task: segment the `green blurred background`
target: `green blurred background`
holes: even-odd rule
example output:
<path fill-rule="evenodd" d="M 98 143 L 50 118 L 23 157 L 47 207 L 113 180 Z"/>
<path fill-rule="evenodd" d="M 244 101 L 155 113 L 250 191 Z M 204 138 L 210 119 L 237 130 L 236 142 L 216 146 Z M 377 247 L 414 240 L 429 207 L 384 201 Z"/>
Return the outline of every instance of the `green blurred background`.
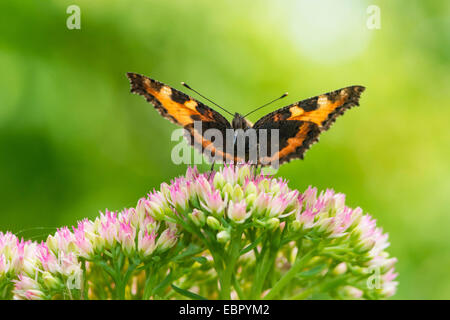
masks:
<path fill-rule="evenodd" d="M 171 131 L 177 127 L 160 117 L 154 109 L 141 98 L 130 94 L 126 71 L 142 73 L 180 89 L 182 80 L 230 110 L 246 112 L 288 91 L 289 97 L 250 116 L 251 122 L 282 105 L 357 83 L 368 87 L 361 100 L 361 107 L 348 111 L 307 153 L 304 161 L 297 160 L 282 166 L 277 175 L 290 179 L 290 186 L 303 190 L 309 185 L 345 192 L 350 206 L 360 206 L 375 217 L 384 230 L 390 234 L 391 254 L 398 257 L 399 289 L 395 298 L 418 299 L 450 299 L 450 157 L 448 124 L 450 117 L 450 1 L 440 1 L 224 1 L 190 0 L 168 1 L 90 1 L 84 0 L 18 1 L 2 0 L 0 4 L 0 230 L 10 230 L 28 238 L 41 239 L 56 227 L 73 224 L 79 219 L 95 216 L 106 207 L 113 210 L 135 205 L 137 199 L 161 183 L 185 172 L 185 167 L 171 163 Z M 66 9 L 71 3 L 81 7 L 81 30 L 68 30 Z M 373 4 L 381 9 L 381 29 L 367 29 L 367 7 Z"/>

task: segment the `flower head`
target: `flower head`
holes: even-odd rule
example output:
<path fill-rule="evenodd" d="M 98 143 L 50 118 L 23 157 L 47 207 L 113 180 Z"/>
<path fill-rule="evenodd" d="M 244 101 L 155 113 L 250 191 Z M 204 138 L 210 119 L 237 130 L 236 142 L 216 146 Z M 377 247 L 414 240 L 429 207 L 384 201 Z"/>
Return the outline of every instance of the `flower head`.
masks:
<path fill-rule="evenodd" d="M 305 285 L 314 273 L 315 281 L 333 281 L 333 276 L 352 280 L 340 282 L 334 293 L 349 298 L 388 297 L 394 294 L 397 286 L 395 268 L 396 258 L 390 257 L 386 250 L 389 246 L 388 237 L 370 215 L 363 213 L 361 208 L 350 208 L 345 203 L 345 196 L 330 189 L 321 192 L 310 186 L 303 192 L 290 189 L 286 180 L 256 173 L 251 165 L 233 166 L 225 165 L 222 169 L 211 174 L 200 174 L 196 168 L 188 168 L 186 176 L 176 178 L 138 200 L 136 207 L 117 211 L 106 210 L 93 220 L 85 219 L 72 228 L 61 227 L 43 243 L 25 241 L 8 232 L 0 234 L 0 285 L 6 283 L 12 290 L 2 290 L 16 299 L 51 299 L 63 297 L 81 297 L 82 284 L 92 286 L 87 292 L 91 297 L 108 287 L 107 298 L 121 297 L 112 295 L 117 290 L 129 290 L 126 295 L 152 294 L 152 288 L 144 288 L 148 282 L 155 288 L 167 288 L 171 276 L 178 274 L 177 267 L 181 268 L 185 284 L 193 272 L 203 272 L 204 283 L 220 283 L 220 289 L 230 283 L 230 279 L 222 282 L 221 276 L 231 274 L 243 290 L 253 294 L 252 283 L 261 279 L 252 279 L 257 265 L 263 262 L 270 267 L 260 274 L 272 272 L 270 280 L 290 275 L 288 270 L 305 257 L 311 259 L 297 270 L 283 294 L 298 294 L 300 286 Z M 378 289 L 369 292 L 364 285 L 373 268 L 380 273 Z M 162 276 L 160 285 L 146 279 L 150 272 L 155 272 L 151 277 Z M 113 282 L 121 278 L 120 285 L 105 285 L 105 279 Z M 268 297 L 284 297 L 273 292 L 268 290 Z M 97 285 L 92 277 L 104 275 Z M 212 270 L 216 266 L 220 266 L 220 272 Z M 252 296 L 263 297 L 263 292 Z"/>

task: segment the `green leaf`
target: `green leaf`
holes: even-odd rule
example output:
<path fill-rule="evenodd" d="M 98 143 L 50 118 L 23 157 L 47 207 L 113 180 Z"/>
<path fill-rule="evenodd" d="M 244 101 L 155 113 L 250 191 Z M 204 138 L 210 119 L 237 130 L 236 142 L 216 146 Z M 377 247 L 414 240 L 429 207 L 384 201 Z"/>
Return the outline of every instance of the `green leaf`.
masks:
<path fill-rule="evenodd" d="M 208 262 L 207 258 L 202 256 L 203 257 L 195 257 L 192 259 L 199 263 L 203 265 Z"/>
<path fill-rule="evenodd" d="M 316 275 L 328 267 L 328 264 L 324 263 L 322 264 L 320 264 L 310 269 L 299 273 L 298 276 L 303 278 L 310 277 Z"/>
<path fill-rule="evenodd" d="M 172 270 L 164 279 L 163 281 L 156 286 L 152 292 L 152 296 L 159 295 L 159 293 L 167 287 L 172 280 L 173 274 Z"/>
<path fill-rule="evenodd" d="M 192 244 L 190 244 L 186 249 L 185 251 L 178 255 L 172 260 L 174 261 L 178 261 L 183 259 L 189 256 L 194 255 L 203 251 L 204 251 L 204 249 L 196 245 Z"/>
<path fill-rule="evenodd" d="M 208 299 L 204 297 L 194 293 L 187 290 L 182 289 L 172 284 L 171 287 L 178 293 L 184 296 L 194 300 L 206 300 Z"/>

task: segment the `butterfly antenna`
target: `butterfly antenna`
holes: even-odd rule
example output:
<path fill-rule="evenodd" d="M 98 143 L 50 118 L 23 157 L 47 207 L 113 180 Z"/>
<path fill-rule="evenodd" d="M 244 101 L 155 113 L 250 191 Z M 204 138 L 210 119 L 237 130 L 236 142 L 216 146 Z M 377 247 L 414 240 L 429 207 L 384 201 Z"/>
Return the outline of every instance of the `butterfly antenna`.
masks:
<path fill-rule="evenodd" d="M 287 92 L 285 93 L 281 96 L 280 97 L 273 100 L 261 106 L 250 112 L 243 116 L 246 117 L 251 114 L 262 108 L 267 106 L 273 103 L 274 102 L 279 100 L 287 96 L 288 94 Z"/>
<path fill-rule="evenodd" d="M 234 114 L 233 114 L 222 107 L 211 100 L 204 96 L 194 89 L 192 88 L 184 82 L 181 82 L 182 85 L 187 88 L 198 94 L 200 96 L 213 104 L 221 109 L 231 115 L 234 116 Z"/>

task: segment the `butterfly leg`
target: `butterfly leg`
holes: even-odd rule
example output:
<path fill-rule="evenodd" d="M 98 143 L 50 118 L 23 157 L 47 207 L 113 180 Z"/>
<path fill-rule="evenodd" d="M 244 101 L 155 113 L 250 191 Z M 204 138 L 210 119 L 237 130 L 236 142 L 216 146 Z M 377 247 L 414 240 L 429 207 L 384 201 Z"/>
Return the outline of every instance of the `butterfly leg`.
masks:
<path fill-rule="evenodd" d="M 214 170 L 215 161 L 213 160 L 209 175 L 208 174 L 208 178 L 211 178 L 212 174 L 213 174 Z"/>
<path fill-rule="evenodd" d="M 254 174 L 256 175 L 260 173 L 261 169 L 261 165 L 258 163 L 254 164 L 256 163 L 252 163 L 251 165 L 254 169 Z"/>

